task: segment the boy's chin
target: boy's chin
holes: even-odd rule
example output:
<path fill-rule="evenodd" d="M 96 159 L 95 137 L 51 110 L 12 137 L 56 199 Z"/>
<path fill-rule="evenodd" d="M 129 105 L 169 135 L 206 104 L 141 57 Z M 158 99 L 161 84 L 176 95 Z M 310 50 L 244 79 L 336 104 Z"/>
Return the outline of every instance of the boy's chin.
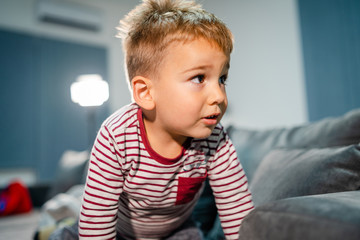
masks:
<path fill-rule="evenodd" d="M 190 136 L 190 137 L 198 139 L 201 139 L 209 137 L 212 133 L 215 127 L 215 125 L 213 128 L 209 128 L 205 130 L 194 133 Z"/>

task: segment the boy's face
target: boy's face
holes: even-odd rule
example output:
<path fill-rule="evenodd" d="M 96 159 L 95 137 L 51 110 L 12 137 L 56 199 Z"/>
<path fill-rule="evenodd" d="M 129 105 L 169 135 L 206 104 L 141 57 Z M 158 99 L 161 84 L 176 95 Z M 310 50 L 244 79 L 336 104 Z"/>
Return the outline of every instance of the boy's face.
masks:
<path fill-rule="evenodd" d="M 168 47 L 167 55 L 159 67 L 157 77 L 153 82 L 153 98 L 155 102 L 156 119 L 154 123 L 157 127 L 157 130 L 162 130 L 170 134 L 174 137 L 186 137 L 203 138 L 208 137 L 217 124 L 221 119 L 225 112 L 228 104 L 225 88 L 225 82 L 227 77 L 229 66 L 229 59 L 217 45 L 209 43 L 207 40 L 201 38 L 184 43 L 175 42 Z"/>

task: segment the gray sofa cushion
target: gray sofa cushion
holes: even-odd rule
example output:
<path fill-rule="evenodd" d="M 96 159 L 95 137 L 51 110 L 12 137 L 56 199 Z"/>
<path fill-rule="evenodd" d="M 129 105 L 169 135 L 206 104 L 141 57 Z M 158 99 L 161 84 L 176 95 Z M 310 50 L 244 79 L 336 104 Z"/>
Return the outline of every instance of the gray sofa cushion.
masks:
<path fill-rule="evenodd" d="M 256 206 L 275 200 L 292 197 L 334 192 L 351 191 L 360 189 L 360 145 L 352 145 L 345 147 L 339 147 L 315 149 L 277 149 L 272 151 L 267 155 L 259 166 L 250 187 L 253 195 L 253 199 Z"/>
<path fill-rule="evenodd" d="M 240 240 L 246 239 L 259 240 L 332 240 L 344 239 L 349 240 L 356 240 L 360 239 L 360 191 L 354 191 L 350 192 L 345 192 L 325 194 L 284 199 L 258 207 L 247 216 L 240 230 Z"/>
<path fill-rule="evenodd" d="M 78 151 L 68 150 L 63 153 L 61 158 L 57 167 L 55 179 L 51 188 L 48 194 L 48 199 L 53 197 L 59 193 L 64 193 L 68 190 L 73 186 L 79 184 L 84 184 L 85 182 L 89 157 L 89 151 Z"/>
<path fill-rule="evenodd" d="M 257 168 L 265 155 L 271 150 L 278 147 L 295 148 L 320 148 L 336 146 L 344 146 L 352 144 L 358 144 L 360 141 L 360 109 L 356 109 L 342 116 L 334 118 L 328 118 L 315 122 L 295 127 L 287 128 L 278 128 L 266 130 L 252 130 L 241 128 L 234 126 L 230 126 L 227 130 L 237 152 L 248 179 L 251 182 Z"/>

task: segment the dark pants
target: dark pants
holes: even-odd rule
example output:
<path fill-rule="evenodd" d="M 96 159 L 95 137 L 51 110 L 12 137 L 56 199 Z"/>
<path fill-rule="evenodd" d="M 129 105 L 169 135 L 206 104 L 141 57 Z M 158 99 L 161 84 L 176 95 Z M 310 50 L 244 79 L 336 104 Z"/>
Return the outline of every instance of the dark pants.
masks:
<path fill-rule="evenodd" d="M 203 238 L 202 232 L 200 230 L 196 225 L 195 222 L 191 220 L 187 220 L 181 227 L 174 232 L 168 237 L 164 238 L 164 240 L 202 240 Z M 78 225 L 77 221 L 74 225 L 70 226 L 66 226 L 57 230 L 53 232 L 49 238 L 49 240 L 78 240 Z M 117 240 L 124 240 L 119 236 L 117 236 Z"/>

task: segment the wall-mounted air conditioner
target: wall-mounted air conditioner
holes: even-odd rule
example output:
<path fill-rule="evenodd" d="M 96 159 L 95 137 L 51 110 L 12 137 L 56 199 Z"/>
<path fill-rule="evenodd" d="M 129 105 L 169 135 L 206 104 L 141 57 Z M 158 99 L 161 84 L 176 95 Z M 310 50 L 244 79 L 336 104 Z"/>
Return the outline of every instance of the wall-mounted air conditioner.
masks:
<path fill-rule="evenodd" d="M 53 23 L 67 26 L 77 28 L 94 31 L 99 31 L 101 28 L 103 19 L 102 12 L 98 9 L 91 8 L 88 6 L 79 5 L 79 4 L 67 1 L 49 0 L 39 0 L 37 6 L 37 16 L 40 21 L 49 23 Z"/>

